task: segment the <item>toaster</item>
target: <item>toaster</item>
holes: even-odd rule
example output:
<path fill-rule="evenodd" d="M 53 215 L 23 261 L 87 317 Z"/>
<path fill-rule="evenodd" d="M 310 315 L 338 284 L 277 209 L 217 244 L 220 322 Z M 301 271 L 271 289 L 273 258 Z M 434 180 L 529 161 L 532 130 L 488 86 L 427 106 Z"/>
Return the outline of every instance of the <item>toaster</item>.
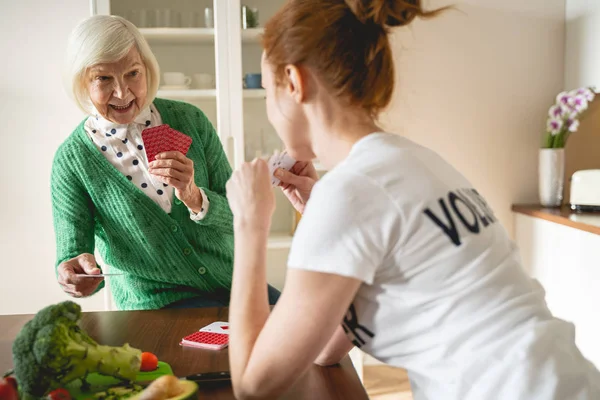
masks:
<path fill-rule="evenodd" d="M 591 169 L 587 170 L 581 170 L 574 173 L 571 178 L 570 195 L 570 202 L 572 210 L 580 212 L 588 212 L 593 211 L 600 212 L 600 169 Z"/>

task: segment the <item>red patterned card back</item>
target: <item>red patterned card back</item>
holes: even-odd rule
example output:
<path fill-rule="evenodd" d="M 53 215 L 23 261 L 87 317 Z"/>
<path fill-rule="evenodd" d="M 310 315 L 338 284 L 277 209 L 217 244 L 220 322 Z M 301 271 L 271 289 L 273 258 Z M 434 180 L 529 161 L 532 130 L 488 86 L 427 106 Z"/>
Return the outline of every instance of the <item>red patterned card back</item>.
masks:
<path fill-rule="evenodd" d="M 168 151 L 178 151 L 185 155 L 186 155 L 192 142 L 192 138 L 176 130 L 171 128 L 167 133 L 168 143 L 170 147 Z"/>
<path fill-rule="evenodd" d="M 218 350 L 227 347 L 228 343 L 229 335 L 225 334 L 199 331 L 200 332 L 195 332 L 185 337 L 181 341 L 181 345 L 200 348 L 213 349 Z"/>
<path fill-rule="evenodd" d="M 172 128 L 168 124 L 163 124 L 158 126 L 143 130 L 142 135 L 144 146 L 149 163 L 155 160 L 158 154 L 169 151 L 178 151 L 185 155 L 186 155 L 192 142 L 192 138 Z"/>
<path fill-rule="evenodd" d="M 168 124 L 165 124 L 154 127 L 145 129 L 142 132 L 142 138 L 144 145 L 144 147 L 147 157 L 149 163 L 155 160 L 156 155 L 166 151 L 167 132 L 171 129 Z"/>

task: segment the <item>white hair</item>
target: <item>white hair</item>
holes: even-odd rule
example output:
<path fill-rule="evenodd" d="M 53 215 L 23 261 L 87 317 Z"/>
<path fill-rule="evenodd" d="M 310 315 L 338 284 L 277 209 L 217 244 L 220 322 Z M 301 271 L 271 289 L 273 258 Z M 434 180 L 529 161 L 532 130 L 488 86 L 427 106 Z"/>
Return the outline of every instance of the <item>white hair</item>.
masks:
<path fill-rule="evenodd" d="M 91 114 L 93 109 L 86 83 L 87 73 L 90 68 L 98 64 L 116 62 L 126 56 L 134 45 L 137 49 L 146 68 L 147 88 L 147 94 L 144 107 L 152 103 L 157 93 L 160 79 L 160 72 L 158 63 L 147 42 L 134 24 L 119 16 L 97 15 L 88 18 L 78 24 L 71 34 L 68 42 L 65 77 L 64 78 L 68 93 L 73 96 L 75 103 L 87 114 Z"/>

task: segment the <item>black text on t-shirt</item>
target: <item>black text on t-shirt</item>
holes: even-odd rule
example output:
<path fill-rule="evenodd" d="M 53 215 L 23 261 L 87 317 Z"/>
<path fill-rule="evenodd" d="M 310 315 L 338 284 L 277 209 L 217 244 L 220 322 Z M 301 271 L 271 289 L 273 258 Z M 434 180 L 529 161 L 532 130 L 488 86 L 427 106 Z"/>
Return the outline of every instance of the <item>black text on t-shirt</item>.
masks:
<path fill-rule="evenodd" d="M 351 304 L 344 318 L 342 326 L 347 336 L 351 336 L 350 338 L 355 346 L 359 348 L 367 342 L 363 336 L 367 336 L 372 339 L 375 335 L 367 328 L 359 323 L 358 318 L 354 304 Z"/>
<path fill-rule="evenodd" d="M 466 188 L 448 192 L 447 197 L 443 197 L 438 200 L 440 210 L 435 212 L 429 208 L 424 210 L 424 214 L 432 220 L 448 237 L 454 245 L 460 246 L 462 242 L 456 223 L 460 221 L 465 227 L 469 231 L 476 234 L 492 223 L 496 222 L 496 219 L 487 203 L 479 193 L 474 188 Z M 460 203 L 464 207 L 459 207 Z"/>

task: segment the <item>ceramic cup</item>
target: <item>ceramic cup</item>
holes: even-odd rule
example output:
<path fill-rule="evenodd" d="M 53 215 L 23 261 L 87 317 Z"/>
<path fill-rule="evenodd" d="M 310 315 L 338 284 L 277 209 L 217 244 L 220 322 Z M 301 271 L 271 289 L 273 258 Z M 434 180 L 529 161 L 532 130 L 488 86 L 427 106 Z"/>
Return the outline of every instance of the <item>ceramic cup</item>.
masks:
<path fill-rule="evenodd" d="M 191 82 L 191 78 L 187 76 L 180 72 L 165 72 L 163 75 L 163 80 L 165 85 L 170 86 L 188 86 Z"/>
<path fill-rule="evenodd" d="M 244 76 L 244 87 L 248 89 L 262 89 L 262 75 L 259 73 L 249 73 Z"/>
<path fill-rule="evenodd" d="M 193 86 L 198 89 L 213 89 L 215 86 L 215 80 L 213 75 L 205 73 L 198 73 L 193 75 Z"/>

